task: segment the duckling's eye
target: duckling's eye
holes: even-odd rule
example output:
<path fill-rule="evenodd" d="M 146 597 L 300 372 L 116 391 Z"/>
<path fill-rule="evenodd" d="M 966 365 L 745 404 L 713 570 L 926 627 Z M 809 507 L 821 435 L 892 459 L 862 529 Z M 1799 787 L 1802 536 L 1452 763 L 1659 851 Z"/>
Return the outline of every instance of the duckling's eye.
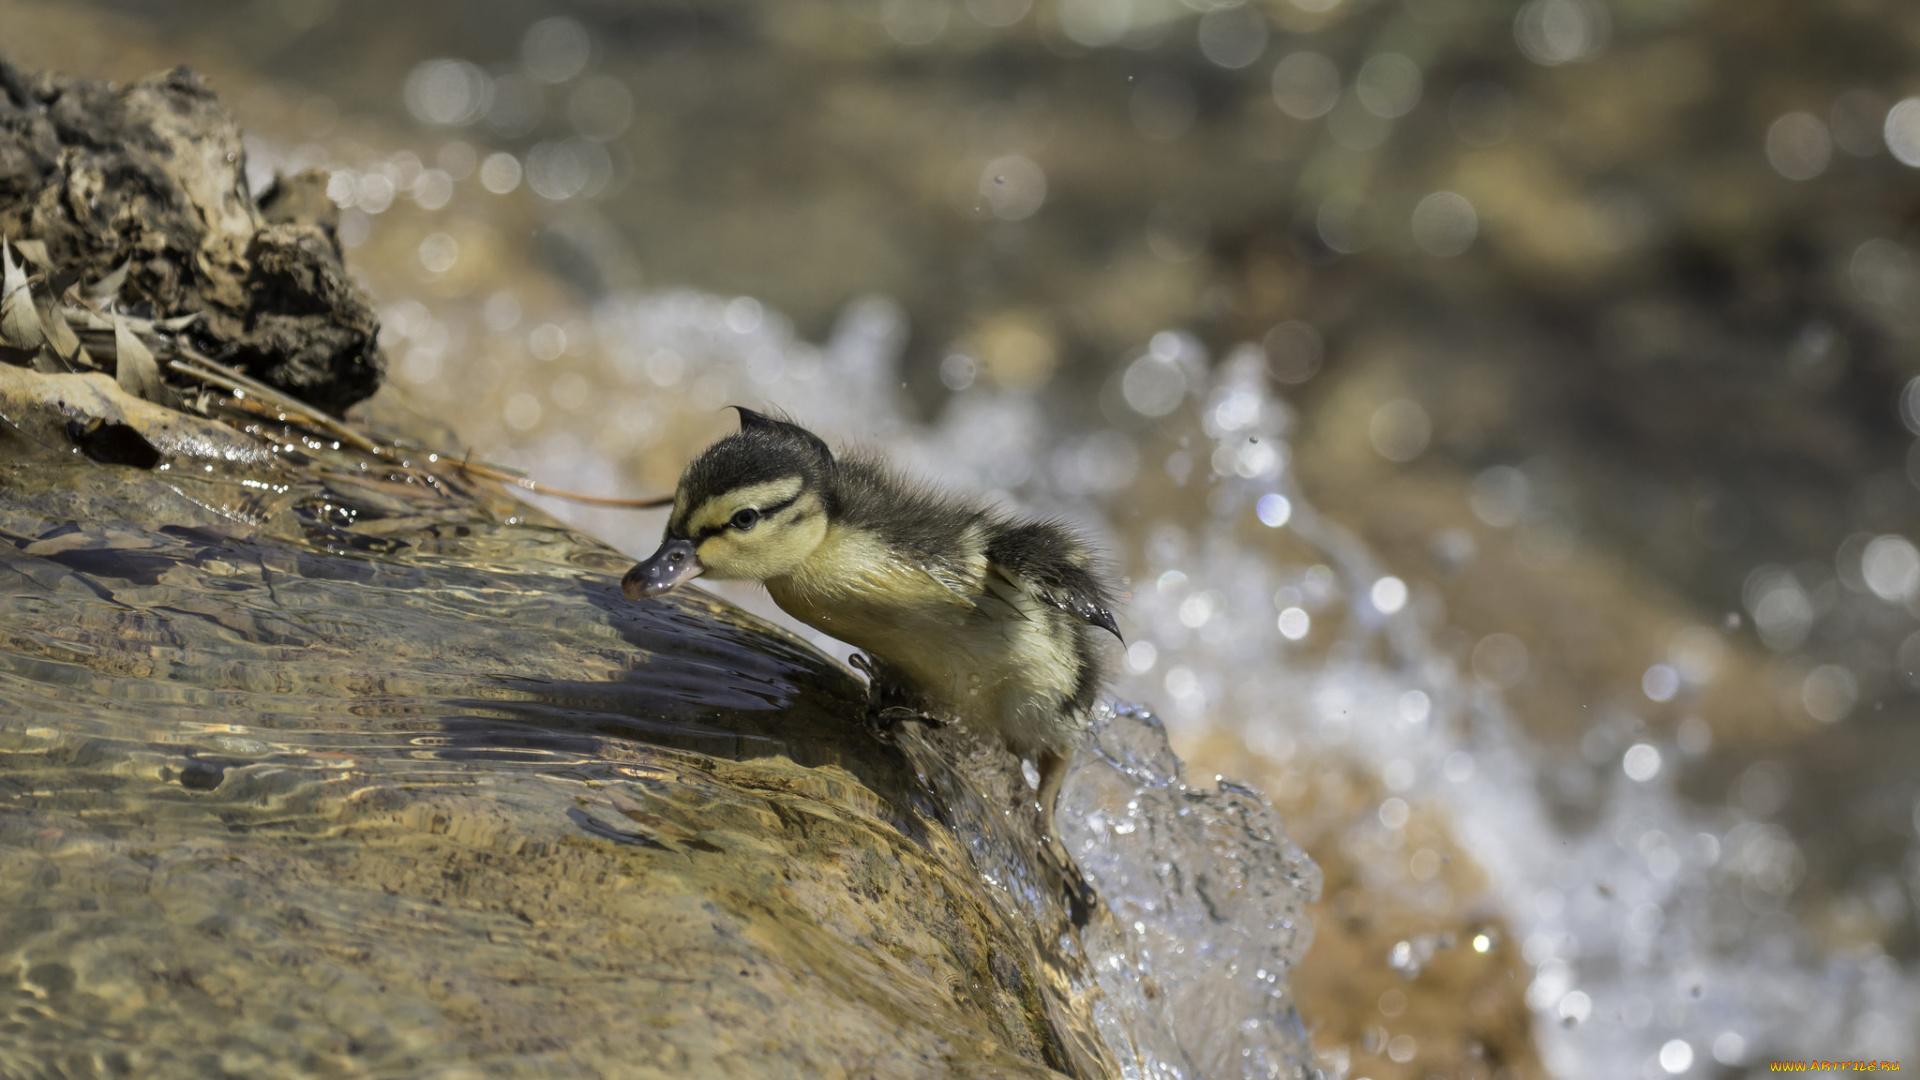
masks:
<path fill-rule="evenodd" d="M 746 508 L 737 512 L 730 520 L 731 527 L 742 532 L 751 530 L 757 523 L 760 517 L 759 511 L 752 508 Z"/>

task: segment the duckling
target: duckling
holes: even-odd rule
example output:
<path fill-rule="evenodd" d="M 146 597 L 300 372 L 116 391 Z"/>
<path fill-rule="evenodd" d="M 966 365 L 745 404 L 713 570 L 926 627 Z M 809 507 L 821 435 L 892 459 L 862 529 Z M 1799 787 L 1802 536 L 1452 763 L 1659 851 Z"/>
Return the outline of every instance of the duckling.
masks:
<path fill-rule="evenodd" d="M 698 576 L 762 582 L 778 606 L 800 621 L 864 651 L 878 720 L 959 718 L 970 730 L 991 733 L 1037 768 L 1043 844 L 1066 877 L 1070 904 L 1082 913 L 1092 897 L 1057 837 L 1053 812 L 1071 755 L 1087 729 L 1089 713 L 1107 677 L 1100 632 L 1121 636 L 1110 609 L 1112 589 L 1086 542 L 1058 522 L 1015 518 L 905 480 L 872 457 L 834 452 L 817 435 L 794 423 L 738 407 L 741 428 L 701 453 L 683 472 L 660 549 L 625 575 L 621 589 L 630 600 L 660 595 Z"/>

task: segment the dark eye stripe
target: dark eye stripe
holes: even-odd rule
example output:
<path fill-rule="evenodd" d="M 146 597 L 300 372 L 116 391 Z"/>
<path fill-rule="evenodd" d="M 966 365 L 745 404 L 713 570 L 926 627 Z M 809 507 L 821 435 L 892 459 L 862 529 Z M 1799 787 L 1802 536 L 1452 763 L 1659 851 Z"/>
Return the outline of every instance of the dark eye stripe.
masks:
<path fill-rule="evenodd" d="M 777 505 L 764 508 L 759 511 L 760 518 L 765 519 L 770 518 L 790 507 L 799 499 L 799 492 L 793 496 Z"/>
<path fill-rule="evenodd" d="M 797 501 L 801 493 L 798 493 L 782 502 L 760 510 L 759 515 L 761 520 L 768 519 L 790 507 Z M 731 521 L 720 524 L 703 528 L 694 539 L 696 543 L 717 535 L 733 527 Z"/>

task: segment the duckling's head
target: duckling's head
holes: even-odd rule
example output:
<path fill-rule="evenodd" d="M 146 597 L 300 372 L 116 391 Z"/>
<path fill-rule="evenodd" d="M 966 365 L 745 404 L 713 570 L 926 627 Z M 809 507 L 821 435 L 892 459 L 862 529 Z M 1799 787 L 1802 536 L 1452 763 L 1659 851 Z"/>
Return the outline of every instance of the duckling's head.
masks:
<path fill-rule="evenodd" d="M 630 600 L 656 596 L 702 574 L 716 579 L 765 580 L 793 572 L 810 556 L 825 537 L 831 505 L 828 480 L 834 463 L 831 452 L 822 440 L 798 425 L 738 407 L 742 428 L 707 449 L 688 466 L 679 483 L 662 547 L 623 577 L 622 591 Z"/>

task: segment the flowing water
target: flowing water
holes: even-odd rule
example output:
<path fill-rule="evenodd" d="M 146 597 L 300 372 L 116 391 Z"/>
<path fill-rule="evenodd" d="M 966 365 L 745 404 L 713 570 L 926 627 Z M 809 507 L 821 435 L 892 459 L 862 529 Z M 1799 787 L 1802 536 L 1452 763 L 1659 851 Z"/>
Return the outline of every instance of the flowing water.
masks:
<path fill-rule="evenodd" d="M 152 470 L 100 465 L 36 441 L 13 416 L 0 462 L 0 608 L 0 905 L 12 985 L 0 1075 L 762 1075 L 781 1069 L 1016 1075 L 1305 1075 L 1305 1039 L 1283 977 L 1304 947 L 1317 873 L 1258 795 L 1234 787 L 1188 786 L 1151 716 L 1107 710 L 1073 777 L 1075 843 L 1107 906 L 1076 931 L 1035 859 L 1037 826 L 1022 771 L 1001 751 L 953 731 L 880 742 L 863 725 L 864 693 L 847 672 L 802 643 L 698 592 L 638 605 L 619 597 L 620 555 L 506 500 L 287 434 L 247 459 L 173 452 Z"/>
<path fill-rule="evenodd" d="M 1915 147 L 1907 5 L 1601 3 L 931 4 L 501 11 L 408 21 L 359 3 L 182 4 L 139 16 L 175 34 L 156 50 L 143 24 L 90 16 L 55 49 L 128 76 L 185 58 L 221 72 L 253 127 L 250 172 L 325 168 L 350 257 L 377 286 L 395 378 L 484 456 L 576 490 L 657 492 L 739 403 L 784 407 L 832 439 L 870 443 L 923 474 L 1071 521 L 1101 541 L 1130 580 L 1118 711 L 1071 779 L 1062 818 L 1118 919 L 1033 950 L 1086 963 L 1084 982 L 1054 988 L 1060 1047 L 1165 1076 L 1287 1075 L 1307 1051 L 1290 1009 L 1310 871 L 1243 791 L 1179 780 L 1153 730 L 1306 814 L 1347 795 L 1365 807 L 1309 849 L 1353 872 L 1313 917 L 1325 935 L 1387 897 L 1419 917 L 1355 961 L 1391 989 L 1300 1003 L 1328 1076 L 1534 1075 L 1484 1033 L 1420 1027 L 1447 1012 L 1445 968 L 1510 982 L 1545 1070 L 1563 1077 L 1748 1076 L 1775 1059 L 1905 1059 L 1916 1051 L 1920 790 L 1914 781 L 1915 469 L 1900 460 L 1920 416 L 1903 387 L 1916 334 L 1910 196 Z M 1046 904 L 993 810 L 1020 788 L 1007 762 L 911 733 L 898 748 L 921 774 L 958 762 L 956 843 L 1002 913 Z M 540 504 L 631 556 L 652 549 L 659 518 Z M 646 1026 L 614 1010 L 583 1019 L 579 1046 L 634 1034 Z M 39 956 L 20 970 L 36 1016 L 66 976 Z M 56 28 L 78 8 L 19 2 L 0 10 Z M 1243 882 L 1254 911 L 1222 911 L 1217 881 Z M 577 830 L 637 828 L 617 805 Z M 729 589 L 726 597 L 776 620 L 763 595 Z M 729 295 L 648 285 L 702 279 Z M 794 660 L 841 691 L 842 672 Z"/>

